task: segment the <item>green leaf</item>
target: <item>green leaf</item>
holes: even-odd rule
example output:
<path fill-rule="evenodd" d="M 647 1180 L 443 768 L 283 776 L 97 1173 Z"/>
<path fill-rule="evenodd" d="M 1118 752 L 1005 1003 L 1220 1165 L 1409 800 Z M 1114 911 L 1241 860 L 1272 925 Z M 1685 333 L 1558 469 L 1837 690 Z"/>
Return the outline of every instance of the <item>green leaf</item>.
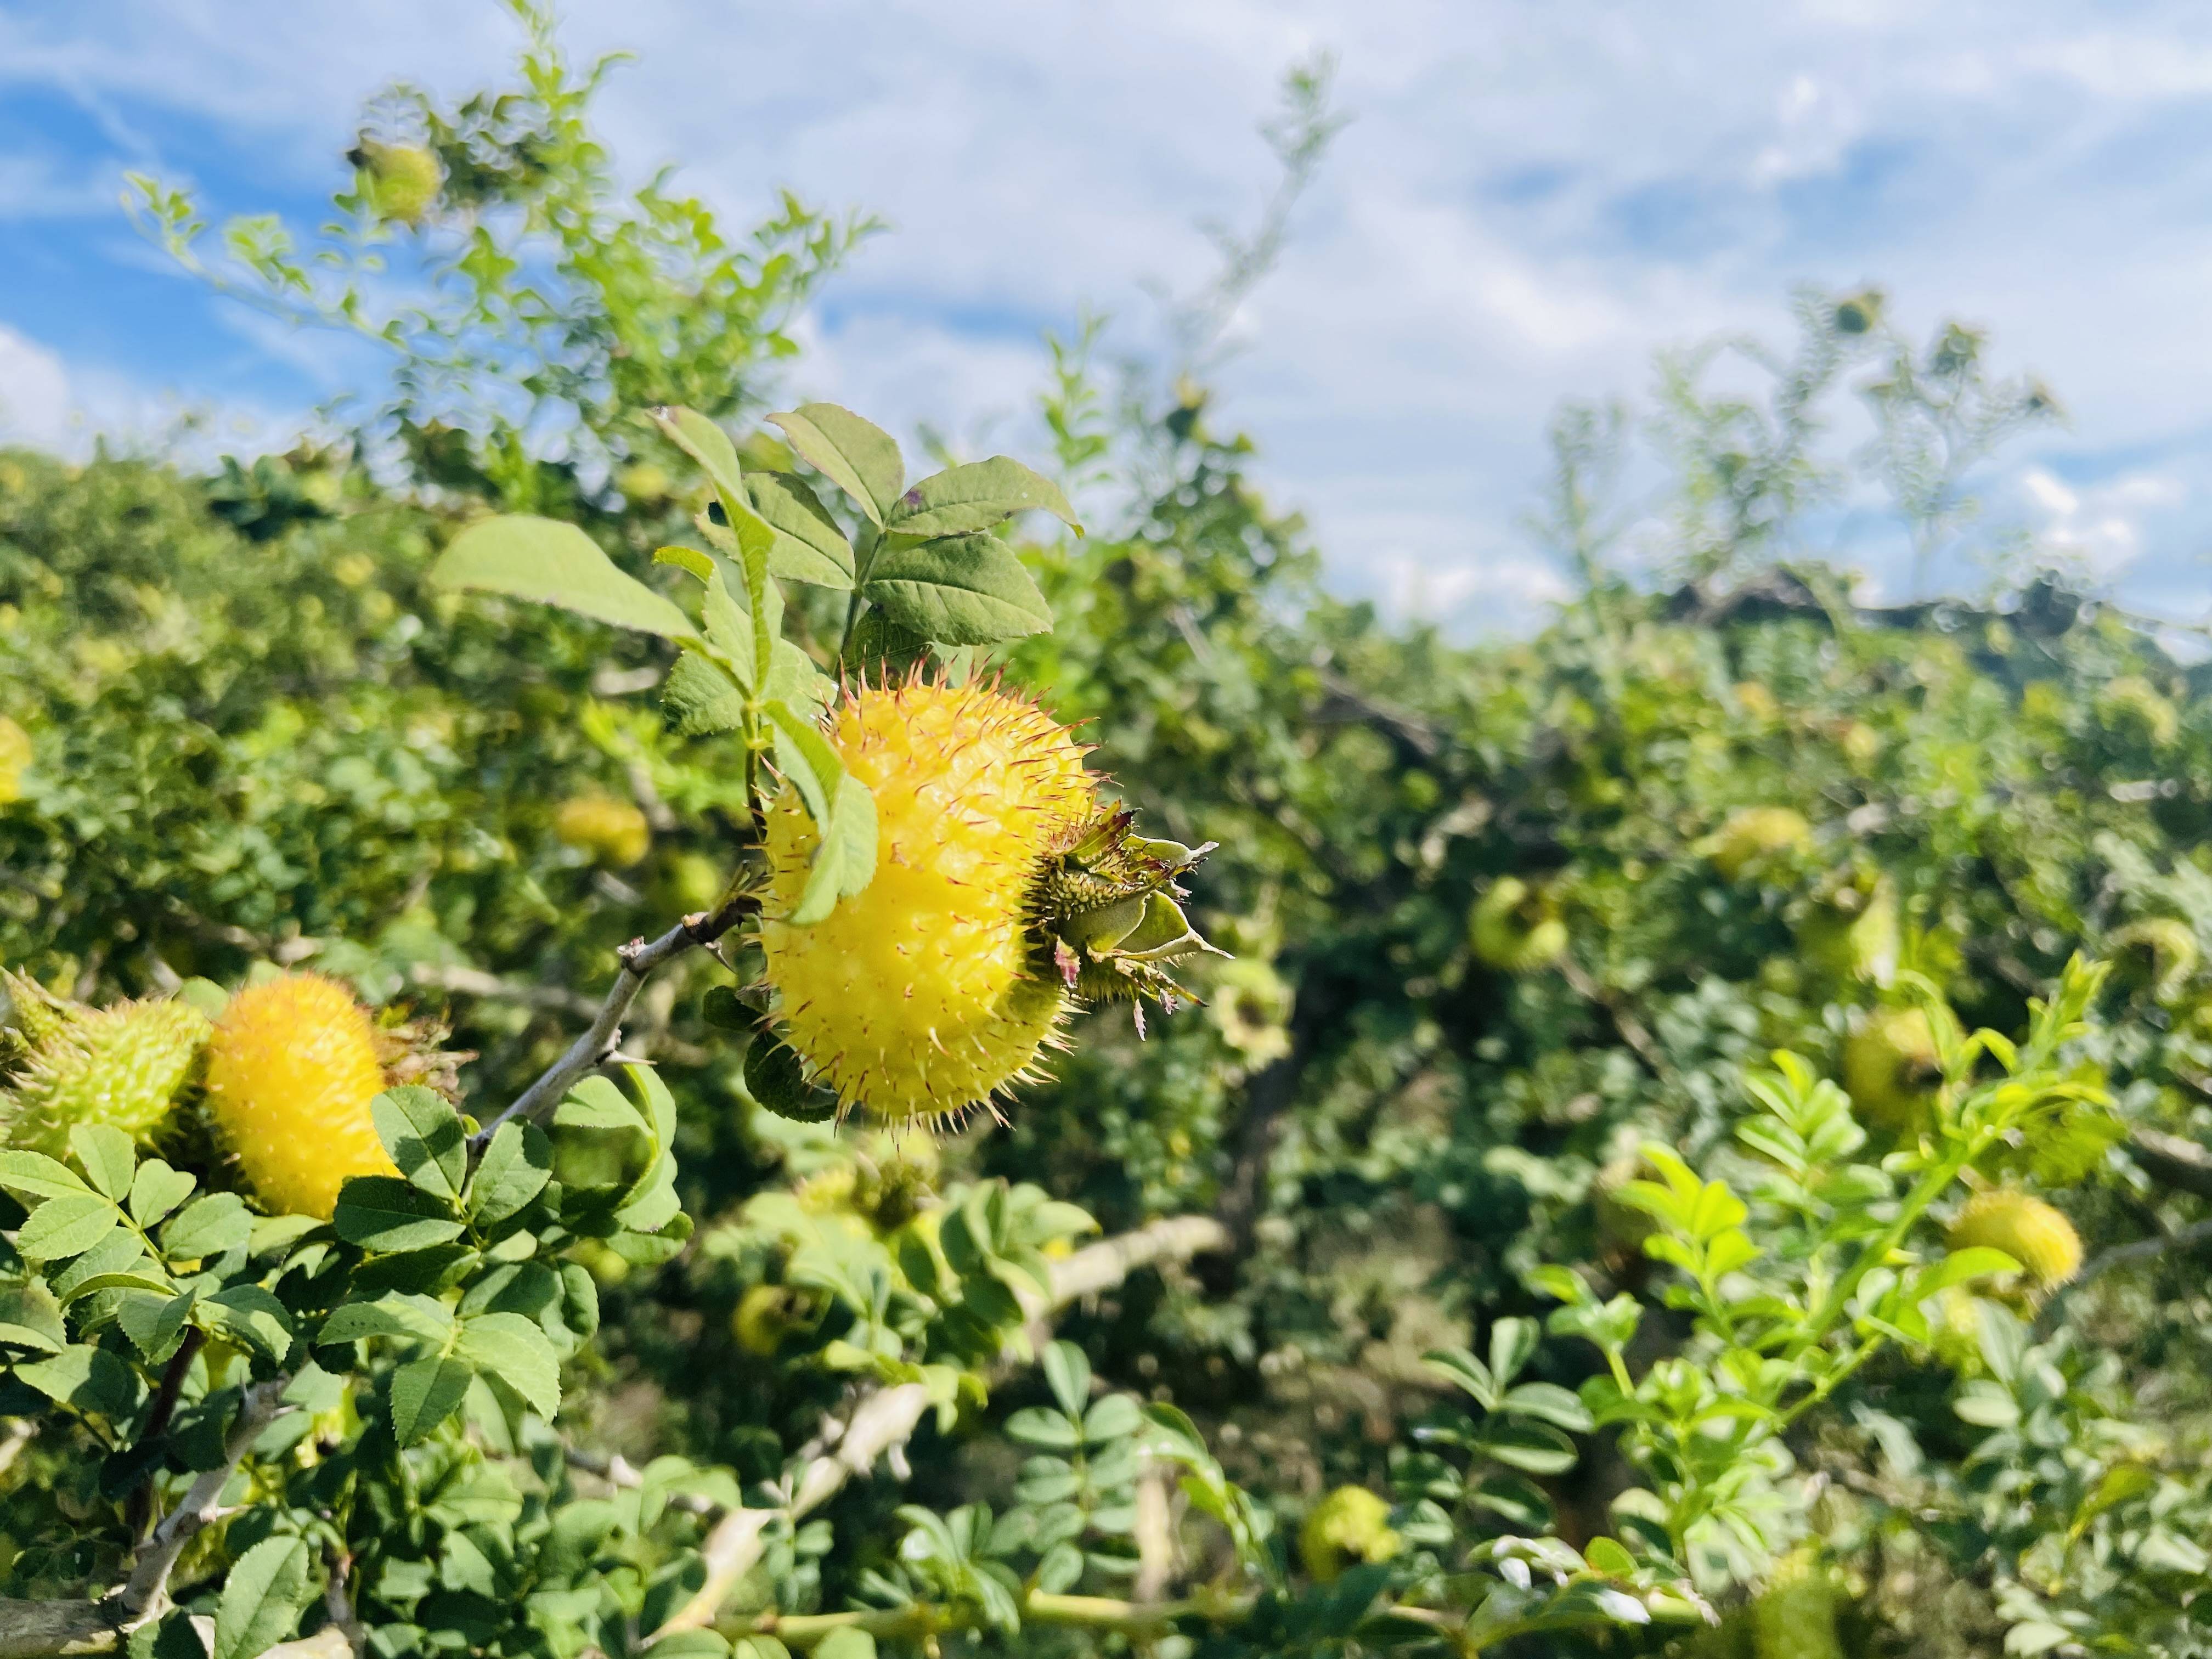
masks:
<path fill-rule="evenodd" d="M 36 1262 L 57 1261 L 78 1255 L 97 1246 L 122 1224 L 122 1214 L 111 1200 L 89 1192 L 51 1198 L 39 1206 L 16 1236 L 15 1248 L 25 1259 Z"/>
<path fill-rule="evenodd" d="M 545 1188 L 551 1173 L 551 1146 L 547 1136 L 533 1123 L 509 1121 L 495 1130 L 468 1188 L 468 1208 L 478 1226 L 491 1226 L 520 1212 Z"/>
<path fill-rule="evenodd" d="M 794 925 L 809 926 L 825 919 L 840 899 L 865 890 L 874 876 L 878 830 L 873 799 L 865 786 L 849 775 L 817 725 L 779 702 L 767 705 L 775 732 L 778 767 L 798 791 L 820 833 L 808 879 L 788 920 Z"/>
<path fill-rule="evenodd" d="M 210 1259 L 246 1245 L 250 1240 L 253 1219 L 237 1194 L 221 1193 L 204 1195 L 190 1202 L 168 1222 L 161 1237 L 163 1251 L 172 1260 Z"/>
<path fill-rule="evenodd" d="M 1913 1280 L 1912 1300 L 1921 1301 L 1946 1289 L 1976 1279 L 2018 1271 L 2021 1264 L 2007 1253 L 1992 1248 L 1977 1246 L 1950 1252 L 1943 1260 L 1921 1270 Z"/>
<path fill-rule="evenodd" d="M 1492 1327 L 1489 1346 L 1489 1371 L 1497 1386 L 1503 1389 L 1532 1358 L 1540 1339 L 1540 1328 L 1534 1320 L 1509 1317 L 1498 1319 Z"/>
<path fill-rule="evenodd" d="M 1553 1475 L 1574 1466 L 1578 1455 L 1565 1434 L 1547 1425 L 1493 1420 L 1486 1421 L 1474 1443 L 1496 1461 L 1533 1474 Z"/>
<path fill-rule="evenodd" d="M 877 1659 L 878 1647 L 873 1636 L 866 1631 L 845 1626 L 833 1632 L 814 1648 L 815 1659 Z"/>
<path fill-rule="evenodd" d="M 137 1165 L 136 1149 L 131 1138 L 120 1129 L 106 1124 L 80 1123 L 70 1127 L 70 1142 L 94 1189 L 112 1199 L 121 1200 L 129 1193 Z"/>
<path fill-rule="evenodd" d="M 769 416 L 769 422 L 781 429 L 795 451 L 851 497 L 873 525 L 884 526 L 903 491 L 903 462 L 896 442 L 881 429 L 838 405 L 812 402 L 789 412 Z"/>
<path fill-rule="evenodd" d="M 1000 456 L 954 466 L 921 481 L 907 490 L 886 520 L 886 528 L 897 534 L 933 537 L 964 534 L 988 530 L 1020 512 L 1033 509 L 1047 511 L 1081 534 L 1081 526 L 1059 487 L 1009 456 Z"/>
<path fill-rule="evenodd" d="M 68 1343 L 58 1299 L 42 1284 L 33 1280 L 20 1285 L 0 1287 L 0 1344 L 33 1348 L 47 1353 L 59 1352 Z"/>
<path fill-rule="evenodd" d="M 495 1381 L 511 1389 L 541 1416 L 550 1419 L 556 1413 L 560 1400 L 558 1357 L 538 1324 L 520 1314 L 497 1311 L 463 1321 L 455 1352 Z"/>
<path fill-rule="evenodd" d="M 1056 1340 L 1048 1345 L 1042 1358 L 1042 1367 L 1049 1388 L 1064 1413 L 1079 1419 L 1089 1400 L 1092 1372 L 1087 1356 L 1079 1346 L 1065 1340 Z"/>
<path fill-rule="evenodd" d="M 30 1201 L 86 1193 L 89 1190 L 84 1182 L 61 1163 L 43 1154 L 25 1151 L 0 1151 L 0 1187 Z"/>
<path fill-rule="evenodd" d="M 769 568 L 775 575 L 839 589 L 852 587 L 854 573 L 854 552 L 844 534 L 807 484 L 793 474 L 770 471 L 749 474 L 744 481 L 752 507 L 776 533 L 769 552 Z"/>
<path fill-rule="evenodd" d="M 306 1542 L 295 1535 L 266 1538 L 240 1556 L 223 1576 L 222 1595 L 216 1614 L 211 1659 L 253 1659 L 291 1635 L 307 1596 L 309 1553 Z"/>
<path fill-rule="evenodd" d="M 532 515 L 507 515 L 475 523 L 458 535 L 429 573 L 434 585 L 495 592 L 550 605 L 614 625 L 684 641 L 697 638 L 698 628 L 674 603 L 618 568 L 585 532 L 573 525 Z"/>
<path fill-rule="evenodd" d="M 14 1376 L 57 1402 L 79 1411 L 119 1419 L 135 1411 L 144 1389 L 134 1368 L 116 1354 L 88 1343 L 69 1346 L 50 1358 L 16 1366 Z"/>
<path fill-rule="evenodd" d="M 459 1237 L 465 1227 L 453 1215 L 453 1205 L 403 1179 L 391 1176 L 368 1176 L 350 1177 L 342 1187 L 331 1223 L 339 1237 L 368 1249 L 390 1253 L 414 1250 L 447 1243 Z"/>
<path fill-rule="evenodd" d="M 128 1206 L 132 1218 L 143 1229 L 156 1225 L 187 1198 L 197 1185 L 197 1177 L 191 1173 L 176 1170 L 160 1158 L 149 1158 L 138 1164 L 129 1191 Z"/>
<path fill-rule="evenodd" d="M 377 1337 L 389 1337 L 441 1342 L 453 1332 L 453 1317 L 444 1304 L 427 1296 L 416 1294 L 392 1294 L 372 1302 L 343 1304 L 331 1313 L 314 1339 L 318 1346 Z"/>
<path fill-rule="evenodd" d="M 1507 1391 L 1498 1407 L 1503 1411 L 1533 1417 L 1573 1432 L 1589 1432 L 1595 1426 L 1590 1412 L 1577 1395 L 1559 1385 L 1540 1382 L 1520 1384 Z"/>
<path fill-rule="evenodd" d="M 292 1333 L 289 1314 L 274 1295 L 261 1286 L 248 1282 L 228 1285 L 199 1304 L 222 1334 L 260 1351 L 273 1362 L 282 1362 L 292 1346 Z"/>
<path fill-rule="evenodd" d="M 662 703 L 672 726 L 679 735 L 706 735 L 739 728 L 744 720 L 745 694 L 729 672 L 702 653 L 687 648 L 680 653 L 662 687 Z"/>
<path fill-rule="evenodd" d="M 436 1091 L 418 1085 L 403 1085 L 378 1094 L 370 1104 L 375 1130 L 404 1176 L 413 1184 L 441 1200 L 458 1200 L 468 1174 L 466 1136 L 458 1114 Z"/>
<path fill-rule="evenodd" d="M 711 1629 L 696 1629 L 674 1632 L 653 1641 L 649 1650 L 658 1659 L 727 1659 L 732 1651 L 728 1639 Z"/>
<path fill-rule="evenodd" d="M 196 1297 L 189 1291 L 165 1298 L 151 1296 L 131 1296 L 123 1298 L 117 1321 L 135 1347 L 149 1359 L 159 1359 L 169 1350 L 197 1304 Z"/>
<path fill-rule="evenodd" d="M 975 534 L 937 538 L 908 546 L 885 547 L 876 558 L 863 592 L 893 622 L 928 640 L 948 646 L 989 644 L 1048 630 L 1053 625 L 1050 608 L 1011 548 L 989 534 Z"/>
<path fill-rule="evenodd" d="M 389 1395 L 392 1430 L 401 1446 L 413 1445 L 428 1436 L 458 1409 L 466 1394 L 474 1372 L 467 1364 L 453 1357 L 433 1355 L 401 1365 L 393 1374 Z"/>
<path fill-rule="evenodd" d="M 1083 1418 L 1083 1431 L 1085 1440 L 1094 1443 L 1116 1439 L 1133 1433 L 1141 1426 L 1143 1419 L 1137 1401 L 1127 1394 L 1107 1395 L 1092 1404 Z"/>
<path fill-rule="evenodd" d="M 1005 1430 L 1009 1437 L 1027 1445 L 1066 1449 L 1079 1445 L 1083 1437 L 1078 1424 L 1062 1413 L 1044 1407 L 1028 1407 L 1014 1413 L 1008 1419 Z"/>

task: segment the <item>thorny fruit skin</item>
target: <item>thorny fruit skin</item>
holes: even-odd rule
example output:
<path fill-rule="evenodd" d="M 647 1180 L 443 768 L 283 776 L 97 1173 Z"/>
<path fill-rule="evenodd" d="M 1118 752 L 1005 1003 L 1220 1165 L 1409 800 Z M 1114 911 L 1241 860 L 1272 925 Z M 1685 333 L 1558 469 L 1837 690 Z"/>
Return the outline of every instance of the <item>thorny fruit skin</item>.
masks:
<path fill-rule="evenodd" d="M 874 794 L 878 830 L 877 871 L 867 890 L 809 927 L 777 920 L 796 908 L 819 835 L 791 788 L 768 812 L 765 841 L 771 877 L 761 937 L 783 1037 L 845 1107 L 864 1106 L 885 1120 L 937 1119 L 986 1103 L 994 1093 L 1031 1075 L 1039 1048 L 1053 1036 L 1067 1003 L 1062 987 L 1035 970 L 1026 935 L 1032 881 L 1049 848 L 1095 811 L 1095 786 L 1069 733 L 1033 705 L 980 684 L 955 687 L 917 682 L 848 695 L 829 735 L 845 766 Z"/>
<path fill-rule="evenodd" d="M 1917 1127 L 1941 1079 L 1935 1036 L 1926 1013 L 1918 1007 L 1892 1006 L 1874 1010 L 1845 1042 L 1841 1061 L 1844 1087 L 1866 1122 L 1893 1132 L 1902 1133 Z"/>
<path fill-rule="evenodd" d="M 2083 1259 L 2081 1238 L 2069 1219 L 2051 1204 L 2014 1188 L 1994 1188 L 1974 1195 L 1950 1227 L 1949 1242 L 1954 1249 L 1984 1247 L 1998 1249 L 2020 1262 L 2026 1276 L 2036 1290 L 2047 1291 L 2069 1281 L 2079 1271 Z"/>
<path fill-rule="evenodd" d="M 1402 1540 L 1387 1523 L 1390 1507 L 1384 1499 L 1363 1487 L 1345 1485 L 1332 1491 L 1309 1513 L 1297 1534 L 1300 1559 L 1310 1577 L 1322 1583 L 1332 1583 L 1352 1559 L 1376 1564 L 1398 1553 Z"/>
<path fill-rule="evenodd" d="M 364 139 L 355 155 L 368 177 L 371 195 L 376 210 L 384 218 L 411 225 L 418 222 L 437 197 L 444 183 L 444 173 L 437 156 L 425 146 L 409 144 L 386 144 Z"/>
<path fill-rule="evenodd" d="M 182 1002 L 133 1002 L 33 1021 L 40 1031 L 6 1091 L 0 1092 L 0 1119 L 9 1145 L 60 1156 L 66 1152 L 72 1127 L 97 1123 L 121 1130 L 143 1145 L 150 1142 L 167 1122 L 178 1098 L 190 1084 L 210 1031 L 205 1016 Z M 28 998 L 18 993 L 19 1009 Z"/>
<path fill-rule="evenodd" d="M 386 1085 L 370 1017 L 344 987 L 321 975 L 295 972 L 248 988 L 234 996 L 216 1023 L 209 1044 L 205 1092 L 210 1113 L 256 1194 L 270 1211 L 331 1218 L 343 1182 L 352 1176 L 397 1173 L 374 1129 L 370 1103 Z"/>

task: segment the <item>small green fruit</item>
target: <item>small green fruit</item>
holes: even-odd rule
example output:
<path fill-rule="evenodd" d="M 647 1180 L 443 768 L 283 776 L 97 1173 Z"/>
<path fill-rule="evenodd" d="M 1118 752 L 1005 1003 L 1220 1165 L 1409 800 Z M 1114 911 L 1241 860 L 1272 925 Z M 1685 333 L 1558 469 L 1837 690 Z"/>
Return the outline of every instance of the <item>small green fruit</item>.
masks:
<path fill-rule="evenodd" d="M 81 1124 L 101 1124 L 121 1130 L 142 1144 L 149 1143 L 167 1121 L 177 1099 L 190 1082 L 207 1042 L 210 1025 L 204 1014 L 181 1001 L 133 1002 L 74 1015 L 46 1033 L 22 1060 L 9 1089 L 0 1092 L 0 1124 L 5 1125 L 7 1144 L 58 1156 L 67 1148 L 70 1128 Z"/>
<path fill-rule="evenodd" d="M 1844 1086 L 1869 1123 L 1899 1133 L 1914 1129 L 1921 1121 L 1942 1077 L 1934 1034 L 1927 1014 L 1918 1007 L 1890 1007 L 1872 1011 L 1844 1042 L 1842 1062 Z"/>
<path fill-rule="evenodd" d="M 1513 876 L 1503 876 L 1492 884 L 1471 908 L 1467 927 L 1470 945 L 1476 957 L 1488 966 L 1515 974 L 1535 972 L 1553 964 L 1565 953 L 1569 941 L 1568 930 L 1550 893 Z"/>
<path fill-rule="evenodd" d="M 1364 1488 L 1346 1485 L 1331 1491 L 1306 1517 L 1298 1535 L 1299 1555 L 1310 1576 L 1319 1583 L 1332 1583 L 1353 1559 L 1376 1564 L 1396 1555 L 1403 1540 L 1388 1524 L 1389 1506 L 1384 1499 Z"/>

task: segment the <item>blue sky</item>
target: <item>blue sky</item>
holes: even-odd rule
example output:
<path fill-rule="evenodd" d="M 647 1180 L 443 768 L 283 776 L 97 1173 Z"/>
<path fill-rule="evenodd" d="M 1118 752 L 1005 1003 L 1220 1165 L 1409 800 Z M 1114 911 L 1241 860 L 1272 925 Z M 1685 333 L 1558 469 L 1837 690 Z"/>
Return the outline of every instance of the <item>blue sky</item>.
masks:
<path fill-rule="evenodd" d="M 1135 343 L 1157 327 L 1156 287 L 1188 291 L 1211 269 L 1203 221 L 1249 218 L 1272 175 L 1253 132 L 1288 61 L 1333 49 L 1351 125 L 1300 215 L 1283 266 L 1237 319 L 1220 407 L 1260 440 L 1273 492 L 1308 512 L 1337 586 L 1473 630 L 1526 615 L 1558 582 L 1516 526 L 1541 486 L 1543 423 L 1562 398 L 1642 394 L 1653 349 L 1728 328 L 1783 334 L 1790 285 L 1881 283 L 1911 333 L 1954 314 L 1991 329 L 2000 366 L 2041 374 L 2064 399 L 2070 422 L 2018 445 L 1984 482 L 1990 512 L 2116 583 L 2133 604 L 2192 619 L 2212 609 L 2212 11 L 2170 0 L 2087 5 L 2059 0 L 1814 0 L 1795 5 L 1580 0 L 689 0 L 568 4 L 574 50 L 633 49 L 603 116 L 617 152 L 641 170 L 676 161 L 688 184 L 743 223 L 781 185 L 891 220 L 809 320 L 791 395 L 836 397 L 897 427 L 927 418 L 970 441 L 1020 447 L 1043 359 L 1039 331 L 1103 309 Z M 193 185 L 217 213 L 278 209 L 306 218 L 338 180 L 361 101 L 396 76 L 460 92 L 498 74 L 515 36 L 494 0 L 0 0 L 0 436 L 80 448 L 94 428 L 152 434 L 187 409 L 217 416 L 207 444 L 250 444 L 375 372 L 358 349 L 274 328 L 168 272 L 115 206 L 125 168 Z M 1851 549 L 1890 592 L 1901 586 L 1899 549 L 1863 526 Z"/>

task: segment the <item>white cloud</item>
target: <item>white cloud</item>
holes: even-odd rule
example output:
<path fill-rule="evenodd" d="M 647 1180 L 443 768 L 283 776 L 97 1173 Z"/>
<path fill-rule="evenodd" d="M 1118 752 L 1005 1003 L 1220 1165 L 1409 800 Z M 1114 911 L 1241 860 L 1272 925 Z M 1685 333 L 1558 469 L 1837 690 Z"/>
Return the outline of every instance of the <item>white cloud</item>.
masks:
<path fill-rule="evenodd" d="M 684 181 L 740 223 L 785 183 L 823 203 L 879 210 L 896 224 L 833 289 L 793 387 L 848 398 L 899 426 L 926 418 L 964 440 L 1018 422 L 1042 365 L 1036 331 L 1103 306 L 1139 341 L 1158 336 L 1147 279 L 1187 293 L 1212 269 L 1200 219 L 1249 222 L 1272 178 L 1251 125 L 1268 111 L 1279 69 L 1316 46 L 1340 52 L 1348 128 L 1276 276 L 1239 314 L 1218 418 L 1254 428 L 1275 494 L 1307 510 L 1343 587 L 1447 614 L 1481 612 L 1487 592 L 1542 595 L 1544 580 L 1512 527 L 1542 476 L 1541 427 L 1559 398 L 1642 390 L 1652 348 L 1728 325 L 1779 333 L 1790 283 L 1884 281 L 1917 329 L 1953 311 L 1993 326 L 2000 360 L 2045 374 L 2075 411 L 2073 434 L 2039 447 L 2040 477 L 2075 499 L 2063 512 L 2019 475 L 2015 493 L 2052 538 L 2103 565 L 2142 572 L 2186 552 L 2212 507 L 2059 481 L 2110 474 L 2100 455 L 2154 453 L 2160 477 L 2212 460 L 2212 336 L 2197 325 L 2212 270 L 2212 15 L 2173 0 L 2087 19 L 2070 0 L 1820 0 L 1757 12 L 1711 0 L 1656 8 L 1553 0 L 1126 0 L 1109 7 L 1069 0 L 818 0 L 806 7 L 731 7 L 717 0 L 572 4 L 571 50 L 639 49 L 611 83 L 604 118 L 617 153 L 640 170 L 681 160 Z M 216 141 L 274 189 L 331 179 L 362 99 L 396 75 L 458 90 L 496 73 L 514 43 L 493 8 L 401 0 L 362 9 L 255 0 L 107 0 L 101 7 L 0 9 L 0 84 L 58 91 L 102 125 L 118 156 L 161 166 L 163 137 L 190 123 L 199 156 Z M 27 198 L 97 171 L 0 155 L 0 204 Z M 313 345 L 306 366 L 327 381 L 333 359 Z"/>
<path fill-rule="evenodd" d="M 58 357 L 15 331 L 0 325 L 0 442 L 58 450 L 70 447 L 76 436 L 68 374 Z"/>

